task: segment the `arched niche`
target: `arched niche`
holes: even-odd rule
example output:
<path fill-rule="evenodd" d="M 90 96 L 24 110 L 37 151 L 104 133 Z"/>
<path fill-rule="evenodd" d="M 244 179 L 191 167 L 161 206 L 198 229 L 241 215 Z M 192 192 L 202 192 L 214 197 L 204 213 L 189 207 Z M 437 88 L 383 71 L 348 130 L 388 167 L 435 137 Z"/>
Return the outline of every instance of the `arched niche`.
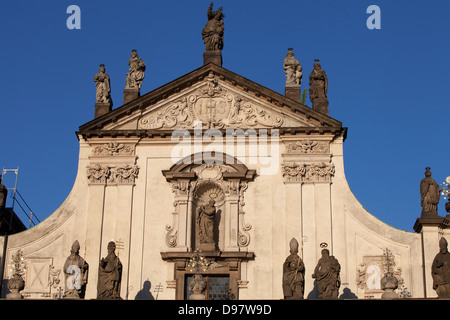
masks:
<path fill-rule="evenodd" d="M 174 210 L 172 214 L 172 224 L 166 226 L 166 243 L 168 251 L 182 251 L 189 252 L 199 248 L 197 227 L 198 209 L 212 199 L 216 200 L 216 215 L 214 236 L 215 240 L 215 251 L 246 251 L 250 240 L 249 230 L 251 226 L 246 224 L 244 218 L 244 194 L 248 186 L 247 183 L 254 180 L 257 171 L 248 169 L 246 165 L 234 158 L 224 153 L 218 153 L 212 154 L 207 152 L 194 154 L 181 160 L 169 169 L 162 172 L 167 182 L 171 183 L 174 196 Z"/>

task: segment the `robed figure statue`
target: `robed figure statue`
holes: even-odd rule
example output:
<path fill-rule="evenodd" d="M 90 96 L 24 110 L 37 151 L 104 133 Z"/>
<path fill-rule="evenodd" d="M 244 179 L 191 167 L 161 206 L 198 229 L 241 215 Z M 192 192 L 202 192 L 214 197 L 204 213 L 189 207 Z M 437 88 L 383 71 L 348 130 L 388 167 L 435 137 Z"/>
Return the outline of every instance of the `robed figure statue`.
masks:
<path fill-rule="evenodd" d="M 122 264 L 117 256 L 116 257 L 115 251 L 116 247 L 115 243 L 111 241 L 107 245 L 108 254 L 106 258 L 102 258 L 100 262 L 99 269 L 97 293 L 97 299 L 120 299 L 120 288 L 122 272 Z"/>
<path fill-rule="evenodd" d="M 214 233 L 215 218 L 216 214 L 215 201 L 216 200 L 210 199 L 206 205 L 202 205 L 198 210 L 197 221 L 197 235 L 199 239 L 200 249 L 204 249 L 209 248 L 209 250 L 214 250 L 215 246 Z"/>
<path fill-rule="evenodd" d="M 302 260 L 298 255 L 298 242 L 294 237 L 290 242 L 290 255 L 286 259 L 283 265 L 283 282 L 282 280 L 283 294 L 285 299 L 304 299 L 304 278 L 305 268 L 304 264 Z"/>
<path fill-rule="evenodd" d="M 443 237 L 440 238 L 439 245 L 440 251 L 435 257 L 432 263 L 432 268 L 433 288 L 436 292 L 438 294 L 438 298 L 450 299 L 450 254 L 448 250 L 448 244 L 447 240 Z"/>
<path fill-rule="evenodd" d="M 317 285 L 319 293 L 319 299 L 337 299 L 341 282 L 340 279 L 340 265 L 338 261 L 334 256 L 330 256 L 328 249 L 323 249 L 321 253 L 322 253 L 322 257 L 320 258 L 312 276 L 317 281 Z"/>
<path fill-rule="evenodd" d="M 209 7 L 207 12 L 207 16 L 208 20 L 205 26 L 202 30 L 202 37 L 204 41 L 206 51 L 222 50 L 224 45 L 223 41 L 224 27 L 223 19 L 225 16 L 222 12 L 223 8 L 221 6 L 217 11 L 213 11 L 213 3 L 211 3 Z"/>
<path fill-rule="evenodd" d="M 429 215 L 427 214 L 437 215 L 437 208 L 440 198 L 440 193 L 442 190 L 437 183 L 431 176 L 431 172 L 429 167 L 427 167 L 425 173 L 425 178 L 421 180 L 420 186 L 420 190 L 422 211 L 422 215 Z"/>
<path fill-rule="evenodd" d="M 105 65 L 101 64 L 99 68 L 99 72 L 94 76 L 94 81 L 96 84 L 96 103 L 111 103 L 111 91 L 110 80 L 109 76 L 105 71 Z"/>
<path fill-rule="evenodd" d="M 80 246 L 78 241 L 76 240 L 73 244 L 71 248 L 70 254 L 67 258 L 64 265 L 65 284 L 64 299 L 83 299 L 85 292 L 88 276 L 88 265 L 84 259 L 79 255 Z"/>

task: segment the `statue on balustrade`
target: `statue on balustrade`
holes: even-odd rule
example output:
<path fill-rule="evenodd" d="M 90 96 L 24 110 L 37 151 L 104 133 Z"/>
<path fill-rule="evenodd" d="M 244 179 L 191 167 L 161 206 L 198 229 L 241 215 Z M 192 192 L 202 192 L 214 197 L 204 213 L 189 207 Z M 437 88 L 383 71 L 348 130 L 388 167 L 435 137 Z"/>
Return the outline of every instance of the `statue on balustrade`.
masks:
<path fill-rule="evenodd" d="M 76 240 L 73 244 L 71 248 L 70 254 L 67 258 L 64 265 L 65 284 L 64 299 L 83 299 L 85 292 L 88 276 L 88 265 L 86 261 L 79 255 L 80 246 L 78 241 Z"/>
<path fill-rule="evenodd" d="M 437 183 L 431 176 L 431 172 L 429 167 L 427 167 L 425 173 L 425 178 L 421 180 L 420 186 L 420 190 L 422 211 L 422 216 L 427 215 L 437 215 L 437 208 L 440 198 L 440 193 L 442 190 Z"/>
<path fill-rule="evenodd" d="M 290 255 L 286 259 L 283 265 L 283 279 L 282 283 L 284 299 L 288 299 L 297 300 L 304 298 L 304 278 L 305 268 L 304 264 L 302 260 L 298 254 L 298 247 L 299 245 L 297 240 L 294 237 L 290 242 Z"/>
<path fill-rule="evenodd" d="M 432 266 L 433 288 L 436 292 L 438 294 L 438 298 L 450 299 L 450 254 L 448 250 L 448 243 L 446 239 L 442 237 L 439 242 L 440 252 L 436 256 L 433 261 Z"/>
<path fill-rule="evenodd" d="M 334 256 L 330 256 L 328 248 L 321 251 L 322 256 L 319 260 L 317 265 L 312 276 L 317 281 L 317 285 L 319 293 L 319 299 L 337 299 L 341 282 L 340 279 L 340 265 L 338 261 Z"/>
<path fill-rule="evenodd" d="M 114 241 L 109 242 L 107 247 L 108 253 L 107 257 L 101 259 L 99 267 L 97 294 L 97 299 L 120 299 L 120 293 L 122 270 L 122 264 L 117 256 L 116 256 L 115 252 L 116 246 Z"/>

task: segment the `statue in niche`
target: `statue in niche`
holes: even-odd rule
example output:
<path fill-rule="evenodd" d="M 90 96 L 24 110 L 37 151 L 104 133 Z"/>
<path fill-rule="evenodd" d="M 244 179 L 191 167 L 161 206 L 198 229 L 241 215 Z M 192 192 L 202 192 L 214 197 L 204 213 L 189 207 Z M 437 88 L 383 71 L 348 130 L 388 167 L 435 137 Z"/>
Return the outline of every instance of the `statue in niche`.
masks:
<path fill-rule="evenodd" d="M 299 61 L 295 58 L 292 48 L 287 49 L 289 50 L 284 60 L 283 65 L 286 77 L 286 86 L 299 86 L 301 85 L 302 77 L 302 67 Z"/>
<path fill-rule="evenodd" d="M 319 60 L 316 59 L 313 66 L 313 70 L 310 75 L 309 78 L 310 81 L 309 84 L 310 85 L 309 92 L 310 99 L 313 105 L 313 109 L 328 115 L 328 98 L 327 100 L 328 81 L 327 76 L 325 72 L 321 67 Z"/>
<path fill-rule="evenodd" d="M 304 278 L 305 268 L 304 264 L 302 260 L 298 254 L 298 242 L 294 237 L 290 242 L 290 255 L 286 259 L 283 265 L 283 294 L 285 299 L 303 299 L 304 295 Z"/>
<path fill-rule="evenodd" d="M 6 207 L 6 203 L 7 198 L 8 190 L 2 183 L 2 175 L 0 175 L 0 210 Z"/>
<path fill-rule="evenodd" d="M 84 259 L 79 255 L 80 246 L 78 241 L 76 240 L 71 247 L 70 254 L 67 258 L 64 265 L 65 284 L 64 299 L 83 299 L 85 292 L 88 276 L 88 265 Z"/>
<path fill-rule="evenodd" d="M 224 44 L 223 40 L 224 28 L 223 18 L 226 16 L 222 12 L 223 8 L 221 6 L 217 11 L 213 11 L 213 4 L 212 1 L 208 9 L 207 14 L 208 21 L 202 31 L 202 38 L 204 42 L 206 50 L 209 51 L 222 50 Z"/>
<path fill-rule="evenodd" d="M 143 61 L 139 56 L 138 58 L 137 50 L 133 49 L 131 53 L 131 56 L 129 60 L 129 72 L 125 74 L 127 75 L 126 82 L 126 89 L 140 89 L 142 85 L 142 82 L 144 78 L 144 72 L 146 69 L 145 63 Z"/>
<path fill-rule="evenodd" d="M 97 293 L 97 299 L 120 299 L 120 290 L 122 270 L 122 265 L 118 257 L 116 256 L 115 251 L 116 247 L 115 242 L 111 241 L 107 245 L 108 254 L 106 258 L 102 258 L 100 262 L 99 269 Z"/>
<path fill-rule="evenodd" d="M 319 260 L 317 265 L 312 276 L 312 278 L 316 279 L 319 293 L 319 299 L 337 299 L 339 291 L 341 281 L 340 280 L 340 265 L 338 261 L 334 256 L 330 256 L 328 248 L 321 251 L 322 256 Z"/>
<path fill-rule="evenodd" d="M 435 257 L 432 263 L 432 268 L 433 288 L 437 293 L 439 298 L 450 299 L 450 254 L 448 251 L 448 243 L 446 239 L 442 237 L 439 242 L 440 251 Z"/>
<path fill-rule="evenodd" d="M 431 178 L 431 172 L 429 167 L 427 167 L 425 173 L 425 178 L 421 180 L 420 185 L 420 190 L 422 211 L 422 215 L 432 214 L 437 216 L 437 208 L 440 198 L 440 193 L 442 190 L 433 178 Z"/>
<path fill-rule="evenodd" d="M 215 199 L 210 199 L 206 205 L 202 205 L 198 210 L 197 221 L 197 233 L 199 240 L 200 244 L 200 248 L 209 248 L 213 250 L 215 246 L 214 235 L 214 228 L 216 212 L 215 203 Z"/>
<path fill-rule="evenodd" d="M 111 103 L 111 93 L 110 80 L 109 76 L 105 71 L 105 65 L 101 64 L 99 68 L 99 72 L 94 76 L 94 81 L 96 84 L 96 103 Z"/>

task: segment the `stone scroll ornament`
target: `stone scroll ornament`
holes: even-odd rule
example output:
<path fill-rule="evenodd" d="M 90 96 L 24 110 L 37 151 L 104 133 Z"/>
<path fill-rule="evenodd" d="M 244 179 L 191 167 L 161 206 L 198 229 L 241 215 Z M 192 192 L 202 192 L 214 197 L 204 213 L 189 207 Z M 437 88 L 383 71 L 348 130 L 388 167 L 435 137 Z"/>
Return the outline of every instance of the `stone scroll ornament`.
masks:
<path fill-rule="evenodd" d="M 283 124 L 284 119 L 281 115 L 266 109 L 260 106 L 253 101 L 237 95 L 228 92 L 226 88 L 219 84 L 218 77 L 211 71 L 204 80 L 204 84 L 192 94 L 187 97 L 183 97 L 174 101 L 157 111 L 145 116 L 139 120 L 139 129 L 156 129 L 193 128 L 196 121 L 201 123 L 204 127 L 221 129 L 226 126 L 232 128 L 252 128 L 256 127 L 271 128 L 279 127 Z"/>
<path fill-rule="evenodd" d="M 111 103 L 111 91 L 110 80 L 109 76 L 105 71 L 105 65 L 101 64 L 99 68 L 99 72 L 94 76 L 94 81 L 96 84 L 96 103 Z"/>

